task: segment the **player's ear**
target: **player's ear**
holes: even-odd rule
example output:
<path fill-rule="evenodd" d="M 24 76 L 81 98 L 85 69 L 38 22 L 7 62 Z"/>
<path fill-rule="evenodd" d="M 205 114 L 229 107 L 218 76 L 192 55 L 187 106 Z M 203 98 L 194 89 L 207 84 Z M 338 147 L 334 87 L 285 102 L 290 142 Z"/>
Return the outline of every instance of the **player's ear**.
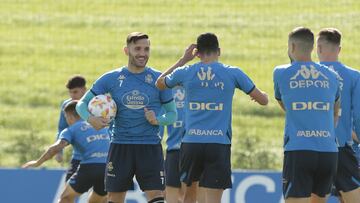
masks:
<path fill-rule="evenodd" d="M 341 46 L 339 46 L 338 49 L 338 55 L 341 51 Z"/>
<path fill-rule="evenodd" d="M 218 56 L 222 55 L 221 54 L 221 50 L 222 49 L 218 48 Z"/>
<path fill-rule="evenodd" d="M 123 49 L 125 54 L 128 56 L 129 54 L 129 49 L 126 45 Z"/>

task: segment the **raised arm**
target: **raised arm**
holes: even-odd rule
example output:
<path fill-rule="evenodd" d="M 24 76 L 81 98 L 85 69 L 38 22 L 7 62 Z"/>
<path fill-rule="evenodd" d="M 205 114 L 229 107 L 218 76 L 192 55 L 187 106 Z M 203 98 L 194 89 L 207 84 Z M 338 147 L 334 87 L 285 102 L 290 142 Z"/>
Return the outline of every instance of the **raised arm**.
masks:
<path fill-rule="evenodd" d="M 165 77 L 170 74 L 177 68 L 183 66 L 188 62 L 192 60 L 196 55 L 196 44 L 191 44 L 185 51 L 184 55 L 173 65 L 160 75 L 155 84 L 158 89 L 163 90 L 167 88 L 166 82 L 165 81 Z"/>
<path fill-rule="evenodd" d="M 58 140 L 52 145 L 47 149 L 45 153 L 43 153 L 39 159 L 30 161 L 21 166 L 23 167 L 22 168 L 38 167 L 46 161 L 50 159 L 56 154 L 58 153 L 65 147 L 70 144 L 65 140 L 61 139 L 62 140 Z"/>

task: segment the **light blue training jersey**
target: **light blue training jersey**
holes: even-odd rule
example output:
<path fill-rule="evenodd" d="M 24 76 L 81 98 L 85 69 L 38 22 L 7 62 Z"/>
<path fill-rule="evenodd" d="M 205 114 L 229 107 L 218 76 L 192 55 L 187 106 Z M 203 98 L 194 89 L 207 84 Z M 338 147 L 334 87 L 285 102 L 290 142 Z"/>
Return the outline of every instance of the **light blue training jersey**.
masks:
<path fill-rule="evenodd" d="M 319 62 L 333 70 L 339 75 L 339 79 L 341 92 L 341 108 L 339 114 L 340 115 L 338 123 L 335 129 L 335 133 L 337 137 L 340 148 L 341 147 L 345 146 L 346 142 L 350 147 L 353 142 L 352 138 L 353 120 L 353 107 L 355 103 L 360 103 L 360 97 L 354 97 L 354 91 L 356 91 L 356 88 L 360 82 L 360 73 L 356 70 L 349 67 L 339 62 Z M 358 111 L 357 114 L 360 114 Z"/>
<path fill-rule="evenodd" d="M 185 98 L 186 94 L 185 93 L 185 89 L 181 86 L 175 86 L 172 90 L 173 96 L 178 114 L 177 120 L 171 125 L 167 125 L 167 131 L 168 137 L 166 142 L 167 146 L 167 151 L 174 150 L 179 150 L 180 148 L 181 142 L 182 136 L 183 138 L 185 132 L 185 128 L 184 123 L 185 123 L 184 118 L 185 111 L 184 110 L 185 102 Z"/>
<path fill-rule="evenodd" d="M 74 149 L 78 151 L 82 157 L 81 164 L 88 163 L 106 163 L 106 161 L 110 144 L 110 137 L 108 133 L 108 129 L 104 128 L 98 131 L 94 129 L 91 125 L 84 121 L 80 119 L 75 123 L 62 131 L 60 134 L 59 139 L 65 140 L 72 145 Z"/>
<path fill-rule="evenodd" d="M 163 104 L 173 101 L 171 90 L 159 91 L 154 84 L 161 73 L 153 68 L 146 67 L 144 71 L 136 74 L 129 71 L 126 66 L 104 74 L 94 83 L 90 91 L 95 95 L 110 93 L 117 106 L 117 111 L 115 119 L 111 128 L 112 132 L 111 133 L 112 137 L 111 142 L 121 144 L 156 144 L 160 143 L 162 135 L 160 135 L 159 126 L 150 124 L 146 119 L 144 110 L 145 106 L 149 110 L 153 110 L 157 116 L 160 113 L 162 104 Z"/>
<path fill-rule="evenodd" d="M 59 119 L 58 126 L 57 139 L 58 139 L 60 134 L 64 129 L 68 127 L 68 124 L 65 118 L 65 115 L 64 110 L 63 110 L 67 103 L 68 105 L 68 103 L 73 100 L 70 98 L 68 99 L 63 101 L 61 104 L 60 118 Z M 79 160 L 81 160 L 82 159 L 80 153 L 74 148 L 73 147 L 72 155 L 72 159 Z"/>
<path fill-rule="evenodd" d="M 276 99 L 282 102 L 286 111 L 285 131 L 284 140 L 284 151 L 307 150 L 325 152 L 338 152 L 334 126 L 334 106 L 335 102 L 340 96 L 340 87 L 337 74 L 325 66 L 312 62 L 293 62 L 292 64 L 284 65 L 276 67 L 273 74 L 275 94 Z"/>
<path fill-rule="evenodd" d="M 231 127 L 232 107 L 232 100 L 235 88 L 237 88 L 248 94 L 256 87 L 248 76 L 238 68 L 227 65 L 217 62 L 206 64 L 201 62 L 191 65 L 178 68 L 165 78 L 166 85 L 171 88 L 180 85 L 184 87 L 186 93 L 185 100 L 185 126 L 186 132 L 181 142 L 188 143 L 208 143 L 231 144 L 232 131 Z"/>

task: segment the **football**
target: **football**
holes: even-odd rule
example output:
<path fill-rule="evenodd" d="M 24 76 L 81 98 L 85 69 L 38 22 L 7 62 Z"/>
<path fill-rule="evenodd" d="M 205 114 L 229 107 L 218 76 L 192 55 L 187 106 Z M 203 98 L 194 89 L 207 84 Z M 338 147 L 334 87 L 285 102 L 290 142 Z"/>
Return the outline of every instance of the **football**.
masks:
<path fill-rule="evenodd" d="M 102 117 L 110 120 L 114 119 L 115 116 L 117 111 L 117 107 L 115 101 L 108 95 L 97 95 L 89 102 L 88 107 L 89 112 L 94 116 L 98 117 Z"/>

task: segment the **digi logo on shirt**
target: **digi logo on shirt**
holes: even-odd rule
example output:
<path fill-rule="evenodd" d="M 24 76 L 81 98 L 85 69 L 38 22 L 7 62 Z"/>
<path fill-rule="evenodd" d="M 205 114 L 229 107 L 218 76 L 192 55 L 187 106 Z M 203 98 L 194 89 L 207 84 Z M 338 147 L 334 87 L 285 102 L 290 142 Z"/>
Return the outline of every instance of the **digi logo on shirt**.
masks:
<path fill-rule="evenodd" d="M 192 110 L 200 110 L 217 111 L 222 111 L 223 109 L 223 103 L 210 103 L 194 102 L 189 102 L 189 109 Z"/>
<path fill-rule="evenodd" d="M 329 88 L 329 79 L 323 73 L 319 71 L 312 65 L 311 64 L 308 68 L 306 65 L 302 65 L 300 70 L 298 70 L 296 74 L 292 77 L 290 78 L 290 82 L 289 84 L 291 89 L 302 88 L 308 88 L 312 87 L 319 88 Z"/>
<path fill-rule="evenodd" d="M 133 91 L 127 93 L 123 95 L 122 101 L 123 105 L 130 109 L 140 109 L 145 107 L 149 103 L 149 99 L 147 95 L 137 90 L 133 90 Z"/>
<path fill-rule="evenodd" d="M 309 110 L 330 111 L 330 103 L 328 102 L 293 102 L 292 105 L 292 110 L 296 111 Z"/>

